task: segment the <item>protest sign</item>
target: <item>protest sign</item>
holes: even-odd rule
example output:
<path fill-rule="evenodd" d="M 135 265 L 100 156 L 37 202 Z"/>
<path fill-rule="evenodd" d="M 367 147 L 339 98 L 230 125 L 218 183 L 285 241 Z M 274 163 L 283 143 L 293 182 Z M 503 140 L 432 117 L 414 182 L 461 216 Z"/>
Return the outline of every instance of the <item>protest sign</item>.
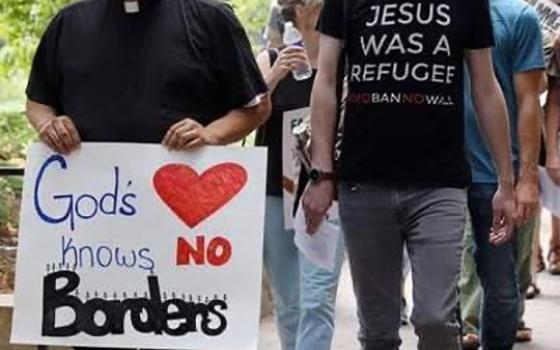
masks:
<path fill-rule="evenodd" d="M 83 144 L 81 149 L 68 156 L 54 154 L 43 145 L 32 145 L 28 153 L 21 217 L 19 249 L 17 259 L 15 307 L 12 343 L 55 345 L 165 349 L 218 349 L 255 350 L 257 346 L 260 298 L 266 167 L 266 150 L 258 148 L 209 147 L 190 152 L 169 151 L 158 145 L 118 144 Z"/>
<path fill-rule="evenodd" d="M 542 27 L 547 31 L 554 33 L 560 28 L 560 7 L 554 2 L 550 0 L 524 0 L 529 4 L 534 7 L 539 17 Z"/>
<path fill-rule="evenodd" d="M 284 221 L 285 229 L 293 229 L 294 224 L 293 214 L 295 198 L 298 186 L 298 175 L 301 169 L 301 165 L 296 153 L 296 140 L 293 133 L 293 129 L 300 125 L 309 114 L 311 108 L 307 107 L 285 112 L 283 116 L 282 152 L 283 168 L 282 166 L 283 178 L 283 193 L 284 215 Z"/>

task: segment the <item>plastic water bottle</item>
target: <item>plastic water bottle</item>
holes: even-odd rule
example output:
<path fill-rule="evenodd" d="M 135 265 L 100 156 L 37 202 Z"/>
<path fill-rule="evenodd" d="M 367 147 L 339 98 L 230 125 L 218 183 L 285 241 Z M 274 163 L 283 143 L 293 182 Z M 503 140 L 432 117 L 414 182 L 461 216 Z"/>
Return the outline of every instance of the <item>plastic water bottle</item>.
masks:
<path fill-rule="evenodd" d="M 284 28 L 283 43 L 288 47 L 295 46 L 304 48 L 304 45 L 302 35 L 294 25 L 293 22 L 287 22 L 284 24 Z M 302 65 L 296 69 L 292 71 L 293 76 L 296 81 L 300 81 L 308 79 L 312 76 L 313 73 L 308 59 L 306 57 L 306 63 Z"/>

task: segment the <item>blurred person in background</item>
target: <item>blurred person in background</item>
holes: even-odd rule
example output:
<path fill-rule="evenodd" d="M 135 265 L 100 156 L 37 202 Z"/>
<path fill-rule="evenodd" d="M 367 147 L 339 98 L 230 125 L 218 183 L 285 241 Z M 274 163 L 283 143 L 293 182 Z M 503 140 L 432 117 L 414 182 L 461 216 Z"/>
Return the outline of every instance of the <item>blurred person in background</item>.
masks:
<path fill-rule="evenodd" d="M 278 32 L 273 36 L 282 38 L 284 22 L 292 22 L 301 33 L 305 48 L 292 46 L 286 47 L 280 42 L 261 52 L 257 58 L 258 63 L 272 96 L 272 114 L 268 122 L 257 131 L 256 145 L 268 146 L 268 171 L 264 255 L 265 270 L 270 284 L 275 305 L 276 324 L 283 350 L 327 350 L 331 348 L 335 322 L 335 302 L 343 256 L 343 239 L 339 240 L 334 271 L 329 271 L 316 266 L 300 253 L 294 242 L 294 230 L 285 230 L 284 215 L 292 215 L 284 212 L 283 197 L 283 183 L 292 193 L 295 189 L 283 179 L 282 159 L 283 145 L 283 116 L 285 112 L 309 106 L 311 92 L 315 77 L 319 45 L 319 34 L 315 29 L 322 6 L 322 0 L 279 0 L 275 8 L 282 17 L 281 21 L 272 16 Z M 291 73 L 307 63 L 307 59 L 314 71 L 311 78 L 297 81 Z M 300 187 L 305 185 L 304 177 L 300 177 Z"/>
<path fill-rule="evenodd" d="M 281 15 L 280 10 L 275 0 L 273 0 L 271 6 L 266 26 L 264 30 L 263 37 L 265 47 L 270 48 L 278 48 L 283 46 L 282 39 L 282 35 L 284 27 L 284 20 Z"/>
<path fill-rule="evenodd" d="M 548 25 L 546 21 L 541 21 L 541 26 L 543 37 L 543 45 L 545 61 L 547 70 L 546 75 L 543 80 L 541 95 L 541 104 L 543 108 L 543 114 L 546 113 L 548 101 L 548 90 L 549 76 L 553 79 L 555 75 L 558 76 L 556 59 L 559 55 L 555 52 L 558 50 L 559 43 L 556 39 L 557 35 L 556 31 Z M 539 213 L 537 216 L 537 221 L 535 227 L 533 241 L 533 249 L 531 259 L 531 283 L 526 294 L 526 299 L 532 299 L 540 295 L 541 291 L 537 284 L 538 274 L 546 269 L 546 266 L 541 245 L 541 218 L 542 208 L 539 208 Z M 545 141 L 546 132 L 545 117 L 543 117 L 543 130 L 545 131 L 541 140 L 541 148 L 539 160 L 539 165 L 546 168 L 547 147 Z M 557 0 L 553 0 L 554 4 L 559 2 Z M 551 217 L 554 225 L 554 216 Z"/>
<path fill-rule="evenodd" d="M 530 264 L 534 229 L 539 200 L 538 179 L 538 164 L 541 136 L 541 111 L 539 101 L 545 69 L 541 31 L 538 17 L 534 9 L 522 0 L 490 0 L 491 11 L 496 45 L 492 56 L 497 79 L 504 93 L 509 112 L 511 141 L 514 167 L 517 173 L 516 193 L 517 201 L 517 226 L 515 239 L 498 246 L 491 243 L 489 237 L 492 224 L 492 200 L 498 181 L 490 153 L 480 133 L 468 83 L 466 89 L 467 124 L 466 128 L 467 148 L 470 156 L 472 172 L 472 182 L 469 192 L 469 211 L 472 225 L 465 238 L 464 259 L 460 284 L 462 313 L 466 328 L 463 343 L 464 349 L 477 349 L 481 342 L 483 349 L 512 349 L 515 342 L 519 325 L 518 315 L 524 306 L 524 295 L 531 281 Z"/>

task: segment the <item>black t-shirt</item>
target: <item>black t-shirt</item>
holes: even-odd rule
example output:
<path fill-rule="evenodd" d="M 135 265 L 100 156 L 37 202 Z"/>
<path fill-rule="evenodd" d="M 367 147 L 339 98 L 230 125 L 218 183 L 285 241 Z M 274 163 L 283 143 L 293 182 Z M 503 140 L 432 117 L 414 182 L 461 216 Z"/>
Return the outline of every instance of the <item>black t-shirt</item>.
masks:
<path fill-rule="evenodd" d="M 210 0 L 143 0 L 141 12 L 132 14 L 125 13 L 122 0 L 84 0 L 66 7 L 54 19 L 43 36 L 34 60 L 27 90 L 28 99 L 54 107 L 60 115 L 67 115 L 74 119 L 83 141 L 107 141 L 160 143 L 171 125 L 189 116 L 205 126 L 233 109 L 245 106 L 254 98 L 267 90 L 253 56 L 249 42 L 241 25 L 229 6 Z"/>
<path fill-rule="evenodd" d="M 312 78 L 301 81 L 296 81 L 292 74 L 288 74 L 284 79 L 279 82 L 272 96 L 272 113 L 270 119 L 258 130 L 255 142 L 257 146 L 268 146 L 267 195 L 282 196 L 283 191 L 282 187 L 283 181 L 283 159 L 282 155 L 283 149 L 283 117 L 285 112 L 292 110 L 309 107 L 310 99 L 315 73 Z M 269 50 L 271 64 L 274 64 L 277 57 L 277 53 Z"/>
<path fill-rule="evenodd" d="M 357 0 L 349 1 L 347 12 L 342 9 L 346 0 L 325 0 L 320 29 L 323 34 L 345 40 L 349 64 L 349 95 L 347 101 L 340 173 L 342 179 L 348 181 L 380 182 L 462 187 L 468 183 L 469 173 L 464 149 L 463 70 L 464 50 L 486 48 L 493 45 L 493 32 L 487 0 L 421 0 L 405 1 Z M 346 30 L 340 13 L 348 13 Z"/>

